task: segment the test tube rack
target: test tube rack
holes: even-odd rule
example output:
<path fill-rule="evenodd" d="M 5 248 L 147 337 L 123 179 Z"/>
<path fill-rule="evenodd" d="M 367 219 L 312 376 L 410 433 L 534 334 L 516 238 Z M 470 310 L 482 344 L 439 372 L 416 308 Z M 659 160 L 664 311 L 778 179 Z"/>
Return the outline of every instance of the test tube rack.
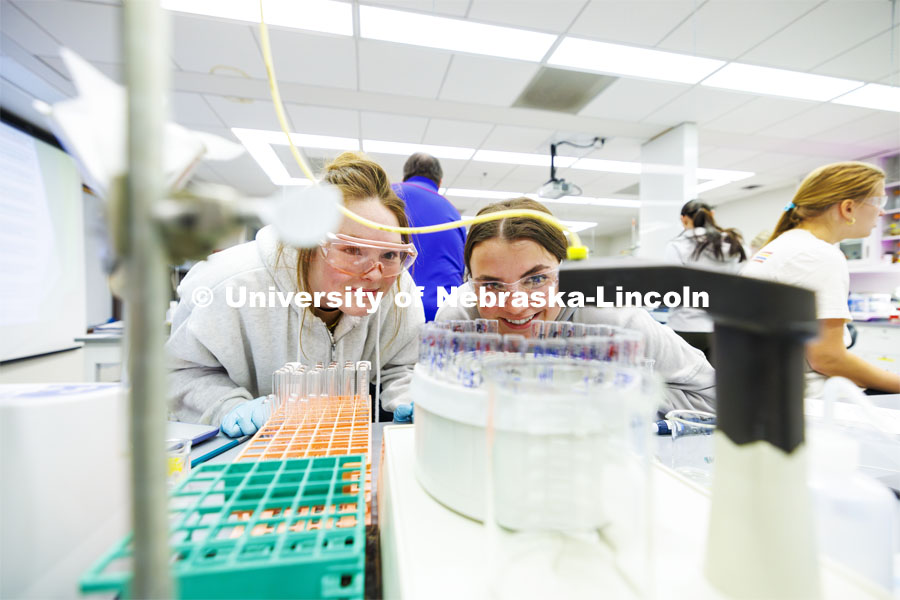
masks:
<path fill-rule="evenodd" d="M 298 412 L 297 407 L 287 404 L 280 406 L 262 428 L 255 434 L 235 460 L 239 462 L 259 460 L 263 461 L 324 456 L 339 456 L 357 454 L 365 454 L 367 458 L 365 477 L 366 523 L 371 523 L 371 467 L 370 430 L 371 414 L 370 397 L 358 396 L 321 397 L 304 404 L 304 409 Z"/>
<path fill-rule="evenodd" d="M 170 503 L 171 572 L 176 581 L 178 598 L 288 598 L 362 599 L 364 595 L 365 529 L 364 518 L 363 455 L 353 455 L 221 464 L 203 464 L 174 490 Z M 116 591 L 122 598 L 130 598 L 133 562 L 131 534 L 97 562 L 81 579 L 81 590 L 85 593 Z"/>

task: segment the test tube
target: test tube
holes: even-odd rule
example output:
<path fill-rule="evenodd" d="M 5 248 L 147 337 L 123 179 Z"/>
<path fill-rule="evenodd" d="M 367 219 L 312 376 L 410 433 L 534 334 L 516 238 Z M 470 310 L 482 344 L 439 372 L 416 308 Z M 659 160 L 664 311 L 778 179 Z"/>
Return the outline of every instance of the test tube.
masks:
<path fill-rule="evenodd" d="M 530 329 L 531 333 L 530 338 L 535 339 L 541 339 L 545 337 L 545 330 L 544 328 L 545 322 L 540 320 L 532 320 Z"/>
<path fill-rule="evenodd" d="M 368 361 L 360 361 L 356 363 L 356 397 L 359 401 L 368 402 L 369 394 L 369 376 L 372 364 Z M 376 405 L 374 409 L 376 423 L 380 421 L 379 417 L 380 413 L 379 407 Z"/>
<path fill-rule="evenodd" d="M 360 361 L 356 363 L 356 383 L 355 387 L 357 396 L 363 398 L 367 397 L 369 392 L 369 383 L 371 366 L 371 362 L 367 361 Z"/>
<path fill-rule="evenodd" d="M 526 339 L 524 336 L 516 334 L 507 334 L 502 336 L 502 347 L 504 353 L 521 355 L 524 353 L 526 345 Z"/>
<path fill-rule="evenodd" d="M 338 389 L 337 368 L 336 363 L 332 363 L 325 371 L 325 394 L 329 400 L 338 396 Z"/>
<path fill-rule="evenodd" d="M 354 395 L 354 389 L 356 377 L 356 371 L 355 364 L 351 361 L 345 361 L 341 376 L 342 376 L 341 387 L 341 397 L 346 398 L 352 398 Z"/>

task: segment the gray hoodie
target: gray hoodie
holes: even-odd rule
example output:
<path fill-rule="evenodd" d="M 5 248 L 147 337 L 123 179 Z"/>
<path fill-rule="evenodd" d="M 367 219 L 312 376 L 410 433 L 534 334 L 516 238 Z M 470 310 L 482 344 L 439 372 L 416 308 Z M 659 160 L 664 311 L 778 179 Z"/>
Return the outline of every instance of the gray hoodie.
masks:
<path fill-rule="evenodd" d="M 264 227 L 254 240 L 215 254 L 192 268 L 178 289 L 181 300 L 173 315 L 171 335 L 165 346 L 168 365 L 170 418 L 188 422 L 218 424 L 227 413 L 244 401 L 272 393 L 272 373 L 287 362 L 295 361 L 307 364 L 366 360 L 371 361 L 374 369 L 381 367 L 382 407 L 392 411 L 399 404 L 410 402 L 408 388 L 418 352 L 418 332 L 424 321 L 422 302 L 411 278 L 405 271 L 399 279 L 400 288 L 411 294 L 413 302 L 407 309 L 395 306 L 396 283 L 385 295 L 376 313 L 362 317 L 342 315 L 333 335 L 318 317 L 293 303 L 283 307 L 276 293 L 288 294 L 297 290 L 297 250 L 286 246 L 276 266 L 278 239 L 272 227 Z M 249 293 L 256 291 L 277 298 L 276 306 L 229 306 L 225 298 L 239 299 L 241 286 Z M 209 288 L 212 302 L 204 307 L 194 302 L 203 295 L 197 288 Z M 380 339 L 379 362 L 376 358 L 376 347 Z"/>

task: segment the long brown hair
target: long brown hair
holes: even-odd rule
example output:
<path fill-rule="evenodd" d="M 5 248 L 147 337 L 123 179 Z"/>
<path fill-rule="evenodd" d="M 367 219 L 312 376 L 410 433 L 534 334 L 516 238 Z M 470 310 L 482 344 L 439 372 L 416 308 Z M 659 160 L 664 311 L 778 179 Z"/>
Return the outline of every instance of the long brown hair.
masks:
<path fill-rule="evenodd" d="M 405 210 L 405 203 L 394 193 L 387 175 L 382 167 L 362 153 L 356 152 L 343 152 L 325 167 L 322 181 L 340 189 L 344 205 L 375 199 L 392 212 L 396 218 L 400 227 L 408 227 L 408 220 Z M 308 291 L 309 271 L 312 260 L 319 247 L 298 249 L 295 270 L 298 291 Z M 385 346 L 389 346 L 398 335 L 400 320 L 396 318 L 396 328 Z M 283 244 L 279 244 L 275 263 L 277 269 L 284 249 Z M 409 243 L 409 235 L 401 234 L 402 243 Z M 392 301 L 390 310 L 400 310 Z M 312 312 L 314 307 L 310 306 L 303 313 L 304 319 L 307 311 Z M 395 283 L 400 291 L 400 276 Z M 301 318 L 300 331 L 304 324 Z"/>
<path fill-rule="evenodd" d="M 738 257 L 738 262 L 746 261 L 746 254 L 743 247 L 743 240 L 739 230 L 732 228 L 722 228 L 716 223 L 711 206 L 696 199 L 688 202 L 681 208 L 681 215 L 690 218 L 694 227 L 701 227 L 705 229 L 705 235 L 695 237 L 695 247 L 692 253 L 693 260 L 697 260 L 705 251 L 709 251 L 717 261 L 725 261 L 725 255 L 722 248 L 724 241 L 729 243 L 728 257 Z"/>
<path fill-rule="evenodd" d="M 561 262 L 567 255 L 567 240 L 562 231 L 549 223 L 528 217 L 511 217 L 472 225 L 466 237 L 464 256 L 466 271 L 470 273 L 470 260 L 476 244 L 495 238 L 499 238 L 505 241 L 530 240 L 541 246 Z M 481 209 L 477 215 L 515 209 L 528 209 L 543 212 L 552 215 L 551 211 L 539 202 L 526 197 L 520 197 L 491 204 Z"/>
<path fill-rule="evenodd" d="M 860 202 L 871 196 L 883 182 L 885 175 L 884 171 L 873 165 L 861 162 L 849 161 L 829 164 L 818 168 L 810 173 L 800 185 L 791 202 L 781 216 L 769 241 L 770 242 L 786 231 L 794 228 L 807 219 L 816 217 L 824 213 L 834 205 L 848 199 L 856 202 Z"/>

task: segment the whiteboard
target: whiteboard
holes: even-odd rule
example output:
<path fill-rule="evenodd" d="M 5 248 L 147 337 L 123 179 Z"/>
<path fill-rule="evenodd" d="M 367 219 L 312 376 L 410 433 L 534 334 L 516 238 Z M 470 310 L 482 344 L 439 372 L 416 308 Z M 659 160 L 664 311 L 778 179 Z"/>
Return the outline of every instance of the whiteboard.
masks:
<path fill-rule="evenodd" d="M 0 122 L 0 362 L 71 348 L 76 345 L 74 338 L 83 335 L 86 329 L 83 204 L 81 181 L 74 160 L 66 153 Z"/>

